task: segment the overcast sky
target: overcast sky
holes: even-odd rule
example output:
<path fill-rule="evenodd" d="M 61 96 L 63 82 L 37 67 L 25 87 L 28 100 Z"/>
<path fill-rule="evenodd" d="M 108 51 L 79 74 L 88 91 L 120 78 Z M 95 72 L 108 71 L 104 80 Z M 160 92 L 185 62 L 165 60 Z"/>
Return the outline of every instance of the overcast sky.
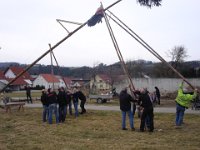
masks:
<path fill-rule="evenodd" d="M 50 42 L 52 46 L 65 37 L 67 33 L 56 21 L 56 19 L 60 19 L 85 23 L 95 12 L 100 5 L 100 1 L 106 7 L 116 1 L 114 0 L 40 0 L 0 0 L 0 58 L 0 62 L 17 62 L 25 64 L 30 64 L 49 49 L 48 45 Z M 200 53 L 199 55 L 200 45 L 199 41 L 200 39 L 200 0 L 163 0 L 161 7 L 154 7 L 151 9 L 145 7 L 141 7 L 135 0 L 122 0 L 122 1 L 110 9 L 110 10 L 139 35 L 163 57 L 167 60 L 170 59 L 166 56 L 166 52 L 176 46 L 183 45 L 187 50 L 189 56 L 186 60 L 200 60 Z M 118 58 L 114 48 L 104 20 L 103 22 L 93 27 L 86 26 L 79 31 L 54 50 L 55 55 L 58 61 L 61 66 L 93 66 L 98 63 L 103 63 L 108 65 L 117 62 Z M 112 27 L 122 53 L 124 60 L 141 59 L 155 61 L 159 61 L 155 57 L 146 50 L 131 37 L 114 23 L 110 21 Z M 48 55 L 37 63 L 44 64 L 50 64 L 50 55 Z M 79 26 L 64 23 L 65 27 L 72 31 Z"/>

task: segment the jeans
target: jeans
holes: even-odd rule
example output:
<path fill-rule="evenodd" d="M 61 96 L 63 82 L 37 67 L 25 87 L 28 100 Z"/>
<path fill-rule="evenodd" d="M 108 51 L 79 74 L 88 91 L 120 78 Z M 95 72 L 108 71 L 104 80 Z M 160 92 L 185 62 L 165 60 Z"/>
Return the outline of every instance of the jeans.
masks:
<path fill-rule="evenodd" d="M 42 115 L 43 122 L 46 122 L 48 118 L 49 109 L 47 105 L 43 105 L 43 117 Z"/>
<path fill-rule="evenodd" d="M 66 113 L 66 115 L 68 110 L 67 110 L 69 107 L 69 114 L 72 115 L 72 102 L 70 101 L 68 105 L 67 103 Z"/>
<path fill-rule="evenodd" d="M 66 118 L 66 116 L 67 106 L 65 105 L 63 106 L 59 106 L 59 122 L 64 122 Z"/>
<path fill-rule="evenodd" d="M 178 104 L 176 104 L 176 126 L 181 126 L 182 122 L 183 124 L 183 120 L 185 109 L 185 107 L 181 106 Z"/>
<path fill-rule="evenodd" d="M 52 117 L 53 113 L 54 113 L 56 121 L 56 123 L 59 123 L 59 117 L 58 113 L 57 104 L 53 103 L 55 104 L 50 104 L 49 107 L 49 117 L 48 118 L 49 124 L 52 124 Z"/>
<path fill-rule="evenodd" d="M 129 121 L 131 129 L 134 128 L 134 122 L 133 124 L 134 119 L 133 114 L 131 110 L 127 111 L 121 111 L 122 115 L 122 128 L 126 128 L 126 113 L 127 113 L 129 117 Z"/>
<path fill-rule="evenodd" d="M 78 107 L 78 102 L 74 102 L 75 115 L 75 117 L 78 117 L 79 116 Z"/>

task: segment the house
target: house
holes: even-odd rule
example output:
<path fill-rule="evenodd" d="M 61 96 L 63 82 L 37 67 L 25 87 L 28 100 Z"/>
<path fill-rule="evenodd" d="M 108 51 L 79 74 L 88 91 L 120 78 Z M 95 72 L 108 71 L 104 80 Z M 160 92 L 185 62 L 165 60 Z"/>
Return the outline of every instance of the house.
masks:
<path fill-rule="evenodd" d="M 88 85 L 88 84 L 90 81 L 90 80 L 79 78 L 81 79 L 72 79 L 72 87 L 76 87 L 89 88 Z"/>
<path fill-rule="evenodd" d="M 73 88 L 73 80 L 72 82 L 73 78 L 69 77 L 65 77 L 63 78 L 64 80 L 65 86 L 63 87 L 67 87 L 65 88 L 70 89 L 72 86 Z"/>
<path fill-rule="evenodd" d="M 103 74 L 99 74 L 97 75 L 93 78 L 90 80 L 90 89 L 94 92 L 105 92 L 110 91 L 112 87 L 111 84 L 111 78 L 107 75 Z"/>
<path fill-rule="evenodd" d="M 55 75 L 49 74 L 40 74 L 33 82 L 33 87 L 40 86 L 44 86 L 46 90 L 47 89 L 49 88 L 58 89 L 60 86 L 60 82 L 59 77 L 58 79 Z"/>
<path fill-rule="evenodd" d="M 24 89 L 24 87 L 28 85 L 31 86 L 32 86 L 32 78 L 28 72 L 26 72 L 11 84 L 10 85 L 9 87 L 13 90 L 17 90 Z M 5 80 L 8 82 L 12 81 L 15 77 L 16 78 L 17 75 L 24 71 L 24 69 L 20 67 L 14 66 L 12 66 L 8 68 L 4 71 Z"/>

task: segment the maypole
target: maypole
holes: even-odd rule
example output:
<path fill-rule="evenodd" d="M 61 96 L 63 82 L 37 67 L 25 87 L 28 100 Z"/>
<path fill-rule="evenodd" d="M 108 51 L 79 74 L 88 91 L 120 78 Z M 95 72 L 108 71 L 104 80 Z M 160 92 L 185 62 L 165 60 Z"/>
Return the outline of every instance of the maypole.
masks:
<path fill-rule="evenodd" d="M 38 62 L 49 53 L 51 52 L 49 51 L 52 51 L 65 41 L 78 31 L 84 27 L 88 22 L 89 20 L 87 21 L 86 22 L 82 24 L 74 30 L 67 35 L 67 36 L 60 40 L 60 41 L 50 48 L 43 54 L 38 58 L 31 64 L 28 66 L 20 73 L 13 79 L 2 89 L 1 90 L 0 92 L 2 92 L 11 84 L 15 81 L 26 72 Z M 121 1 L 123 0 L 119 0 L 115 2 L 104 9 L 104 11 L 105 11 L 112 7 Z"/>

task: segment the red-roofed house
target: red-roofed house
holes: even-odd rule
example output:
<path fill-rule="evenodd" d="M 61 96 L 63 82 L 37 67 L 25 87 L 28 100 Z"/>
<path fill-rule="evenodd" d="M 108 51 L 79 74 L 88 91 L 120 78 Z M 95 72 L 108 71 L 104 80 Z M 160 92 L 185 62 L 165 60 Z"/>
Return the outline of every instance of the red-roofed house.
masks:
<path fill-rule="evenodd" d="M 64 81 L 66 85 L 66 86 L 63 87 L 67 87 L 65 88 L 70 89 L 72 87 L 73 83 L 72 79 L 73 81 L 73 78 L 68 77 L 64 77 Z"/>
<path fill-rule="evenodd" d="M 20 67 L 14 66 L 10 66 L 12 67 L 7 68 L 4 72 L 5 77 L 8 78 L 14 78 L 23 71 L 24 71 L 24 69 Z M 32 80 L 32 78 L 28 72 L 26 72 L 21 76 L 23 79 L 27 79 Z"/>
<path fill-rule="evenodd" d="M 51 88 L 58 89 L 60 86 L 60 81 L 55 75 L 47 74 L 41 74 L 33 81 L 33 85 L 34 87 L 39 86 L 44 86 L 46 89 Z"/>
<path fill-rule="evenodd" d="M 28 85 L 31 86 L 32 84 L 32 77 L 28 74 L 30 73 L 26 72 L 15 81 L 10 85 L 10 88 L 14 90 L 18 90 L 22 89 L 26 86 Z M 24 69 L 20 67 L 12 66 L 8 68 L 4 71 L 5 80 L 6 79 L 9 83 L 12 80 L 19 74 L 23 71 L 24 71 Z"/>
<path fill-rule="evenodd" d="M 95 89 L 95 91 L 107 91 L 111 90 L 112 86 L 111 88 L 111 79 L 108 75 L 102 74 L 98 74 L 100 75 L 97 75 L 93 78 L 90 80 L 90 89 L 94 89 L 93 90 Z"/>

